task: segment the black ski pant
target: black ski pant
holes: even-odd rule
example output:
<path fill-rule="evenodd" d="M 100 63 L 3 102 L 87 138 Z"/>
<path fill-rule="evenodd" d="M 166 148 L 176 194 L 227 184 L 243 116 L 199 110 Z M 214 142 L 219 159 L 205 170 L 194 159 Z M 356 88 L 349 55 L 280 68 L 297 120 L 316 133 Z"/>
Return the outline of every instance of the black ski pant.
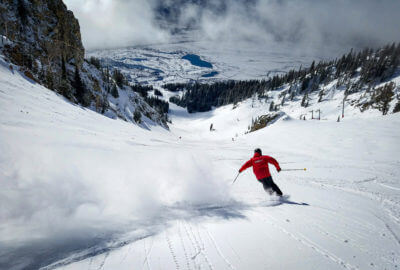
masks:
<path fill-rule="evenodd" d="M 283 194 L 279 187 L 275 184 L 271 176 L 261 179 L 257 180 L 260 181 L 263 185 L 263 187 L 265 191 L 270 193 L 271 195 L 274 191 L 278 196 L 282 196 Z"/>

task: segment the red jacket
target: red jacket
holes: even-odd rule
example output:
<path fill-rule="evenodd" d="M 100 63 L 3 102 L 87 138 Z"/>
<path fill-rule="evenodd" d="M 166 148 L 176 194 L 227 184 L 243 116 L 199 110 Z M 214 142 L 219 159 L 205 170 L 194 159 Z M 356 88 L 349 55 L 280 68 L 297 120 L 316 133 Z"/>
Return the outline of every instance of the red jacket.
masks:
<path fill-rule="evenodd" d="M 278 162 L 273 158 L 269 156 L 263 156 L 258 153 L 255 153 L 253 157 L 248 161 L 240 168 L 239 172 L 241 172 L 250 167 L 253 166 L 253 171 L 255 175 L 258 180 L 271 176 L 268 165 L 268 163 L 270 163 L 274 165 L 278 171 L 280 171 L 280 167 Z"/>

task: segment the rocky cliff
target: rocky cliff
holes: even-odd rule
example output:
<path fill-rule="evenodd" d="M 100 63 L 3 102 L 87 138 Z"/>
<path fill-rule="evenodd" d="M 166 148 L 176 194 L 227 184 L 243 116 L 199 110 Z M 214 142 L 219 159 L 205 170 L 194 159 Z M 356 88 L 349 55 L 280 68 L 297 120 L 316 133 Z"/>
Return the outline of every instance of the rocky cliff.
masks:
<path fill-rule="evenodd" d="M 71 101 L 82 105 L 112 118 L 119 118 L 148 127 L 153 124 L 158 124 L 167 128 L 167 115 L 155 106 L 150 106 L 143 97 L 134 92 L 118 70 L 102 67 L 100 63 L 94 65 L 84 59 L 85 51 L 82 43 L 79 23 L 72 12 L 68 10 L 62 0 L 0 0 L 0 53 L 4 54 L 12 64 L 16 65 L 25 76 L 64 96 Z"/>
<path fill-rule="evenodd" d="M 84 59 L 84 49 L 81 39 L 79 22 L 61 0 L 32 0 L 28 1 L 24 0 L 0 0 L 0 33 L 12 41 L 16 43 L 16 47 L 9 51 L 11 57 L 17 64 L 30 66 L 30 65 L 38 64 L 49 65 L 54 69 L 61 68 L 61 64 L 63 60 L 67 63 L 76 64 L 80 67 Z"/>

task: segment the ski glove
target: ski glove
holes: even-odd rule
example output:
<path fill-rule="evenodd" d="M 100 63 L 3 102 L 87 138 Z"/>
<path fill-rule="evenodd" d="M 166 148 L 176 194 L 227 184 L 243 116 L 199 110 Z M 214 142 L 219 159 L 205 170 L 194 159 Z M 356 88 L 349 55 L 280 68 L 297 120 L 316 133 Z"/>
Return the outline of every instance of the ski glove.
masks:
<path fill-rule="evenodd" d="M 278 168 L 277 171 L 280 172 L 281 170 L 281 168 Z"/>

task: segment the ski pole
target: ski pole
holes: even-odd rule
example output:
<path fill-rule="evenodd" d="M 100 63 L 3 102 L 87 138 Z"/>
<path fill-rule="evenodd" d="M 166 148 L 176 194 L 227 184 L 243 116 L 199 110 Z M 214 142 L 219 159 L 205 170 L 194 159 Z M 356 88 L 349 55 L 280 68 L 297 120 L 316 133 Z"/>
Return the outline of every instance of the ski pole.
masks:
<path fill-rule="evenodd" d="M 302 169 L 283 169 L 280 171 L 305 171 L 308 169 L 304 168 Z"/>
<path fill-rule="evenodd" d="M 234 184 L 238 177 L 240 173 L 239 172 L 232 183 L 232 186 Z"/>

